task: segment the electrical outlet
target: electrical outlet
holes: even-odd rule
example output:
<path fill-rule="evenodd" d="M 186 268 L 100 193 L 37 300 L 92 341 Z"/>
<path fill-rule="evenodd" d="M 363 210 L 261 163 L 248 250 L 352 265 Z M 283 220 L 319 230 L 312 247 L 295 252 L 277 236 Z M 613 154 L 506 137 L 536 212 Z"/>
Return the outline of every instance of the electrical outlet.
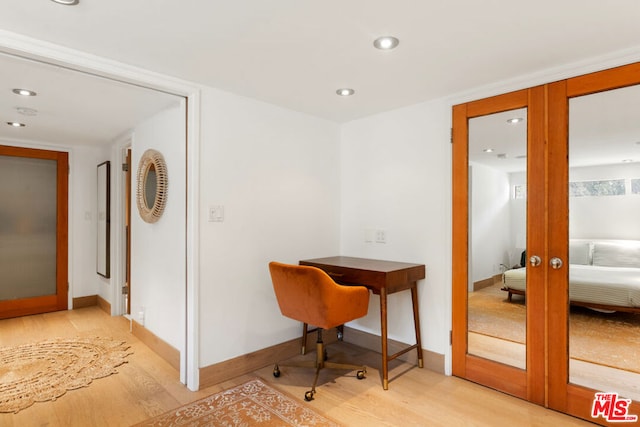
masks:
<path fill-rule="evenodd" d="M 375 241 L 378 243 L 386 243 L 386 230 L 382 230 L 378 229 L 375 233 Z"/>

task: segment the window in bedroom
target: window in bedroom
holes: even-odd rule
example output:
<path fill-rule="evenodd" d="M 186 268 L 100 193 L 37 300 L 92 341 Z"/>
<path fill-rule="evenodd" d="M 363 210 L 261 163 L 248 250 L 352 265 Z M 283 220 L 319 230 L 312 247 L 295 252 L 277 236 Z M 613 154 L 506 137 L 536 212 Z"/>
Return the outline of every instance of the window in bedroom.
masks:
<path fill-rule="evenodd" d="M 602 180 L 594 181 L 572 182 L 569 183 L 569 196 L 572 197 L 599 196 L 606 196 L 625 195 L 625 179 L 617 179 L 615 180 Z"/>
<path fill-rule="evenodd" d="M 631 179 L 631 190 L 632 194 L 640 194 L 640 179 Z"/>

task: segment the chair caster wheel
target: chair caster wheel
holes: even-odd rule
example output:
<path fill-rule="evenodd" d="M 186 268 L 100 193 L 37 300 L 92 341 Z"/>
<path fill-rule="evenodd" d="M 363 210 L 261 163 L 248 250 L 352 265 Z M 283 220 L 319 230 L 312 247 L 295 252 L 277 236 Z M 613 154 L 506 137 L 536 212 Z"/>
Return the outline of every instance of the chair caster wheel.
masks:
<path fill-rule="evenodd" d="M 357 379 L 360 380 L 364 379 L 366 376 L 366 371 L 364 370 L 361 370 L 357 371 Z"/>
<path fill-rule="evenodd" d="M 304 396 L 305 401 L 311 401 L 313 400 L 314 392 L 315 391 L 307 391 Z"/>
<path fill-rule="evenodd" d="M 277 378 L 280 377 L 281 373 L 280 369 L 279 369 L 278 365 L 276 365 L 273 370 L 273 376 Z"/>
<path fill-rule="evenodd" d="M 343 341 L 343 339 L 344 335 L 342 331 L 338 330 L 340 331 L 337 331 L 337 338 L 339 341 Z"/>

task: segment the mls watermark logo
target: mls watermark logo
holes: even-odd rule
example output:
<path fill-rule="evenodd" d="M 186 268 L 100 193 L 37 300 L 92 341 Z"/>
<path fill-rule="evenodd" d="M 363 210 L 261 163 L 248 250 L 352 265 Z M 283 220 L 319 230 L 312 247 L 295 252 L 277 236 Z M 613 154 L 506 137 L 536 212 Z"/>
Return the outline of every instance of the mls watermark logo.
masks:
<path fill-rule="evenodd" d="M 619 398 L 618 393 L 614 392 L 597 392 L 595 396 L 593 403 L 591 415 L 594 418 L 602 417 L 609 422 L 636 422 L 639 416 L 627 414 L 632 400 L 630 399 Z"/>

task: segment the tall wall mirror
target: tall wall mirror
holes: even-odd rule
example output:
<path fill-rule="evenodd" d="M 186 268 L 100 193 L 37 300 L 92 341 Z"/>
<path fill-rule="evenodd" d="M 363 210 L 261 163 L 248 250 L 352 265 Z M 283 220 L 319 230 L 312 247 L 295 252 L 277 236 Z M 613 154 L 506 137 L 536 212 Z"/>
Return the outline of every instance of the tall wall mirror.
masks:
<path fill-rule="evenodd" d="M 97 274 L 106 278 L 110 278 L 110 161 L 105 161 L 97 166 Z"/>
<path fill-rule="evenodd" d="M 468 353 L 520 368 L 526 369 L 526 299 L 521 295 L 509 294 L 503 290 L 503 273 L 512 270 L 511 274 L 517 274 L 524 291 L 526 263 L 522 260 L 526 246 L 527 108 L 520 108 L 469 119 L 469 254 L 468 325 Z M 511 300 L 512 304 L 504 304 L 507 298 Z"/>
<path fill-rule="evenodd" d="M 640 223 L 637 216 L 640 210 L 640 86 L 637 85 L 571 98 L 569 103 L 569 296 L 571 303 L 569 311 L 569 370 L 571 383 L 602 390 L 615 390 L 625 397 L 640 401 Z"/>

